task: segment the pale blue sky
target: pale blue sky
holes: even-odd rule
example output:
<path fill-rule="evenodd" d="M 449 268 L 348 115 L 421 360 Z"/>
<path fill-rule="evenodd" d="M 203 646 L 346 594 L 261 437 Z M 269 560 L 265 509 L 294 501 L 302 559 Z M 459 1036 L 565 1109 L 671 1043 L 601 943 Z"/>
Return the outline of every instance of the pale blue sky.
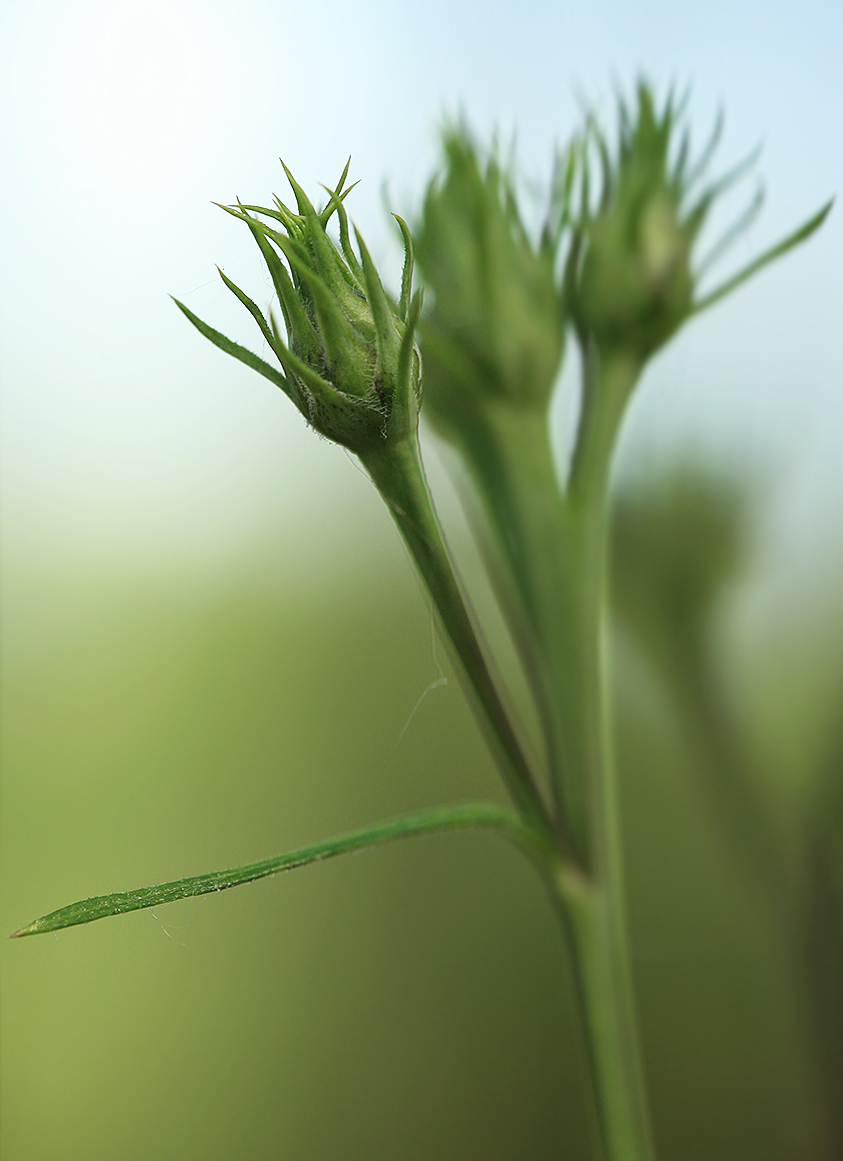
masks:
<path fill-rule="evenodd" d="M 515 132 L 525 172 L 546 175 L 552 148 L 575 127 L 578 93 L 610 111 L 613 83 L 628 85 L 638 74 L 692 88 L 691 117 L 701 141 L 721 104 L 728 119 L 719 161 L 724 168 L 763 141 L 759 170 L 768 191 L 766 211 L 734 253 L 734 262 L 760 249 L 843 189 L 843 7 L 838 0 L 625 3 L 594 0 L 519 5 L 442 0 L 424 4 L 324 1 L 317 6 L 242 0 L 235 6 L 213 0 L 35 0 L 16 6 L 7 1 L 0 9 L 0 136 L 3 161 L 0 351 L 3 393 L 3 499 L 7 549 L 25 556 L 60 551 L 179 561 L 224 559 L 259 537 L 305 536 L 351 547 L 368 518 L 368 489 L 341 452 L 314 438 L 283 396 L 200 340 L 168 300 L 169 292 L 242 341 L 255 342 L 248 318 L 215 278 L 214 262 L 267 301 L 260 264 L 245 231 L 210 204 L 236 196 L 260 202 L 283 189 L 279 153 L 309 189 L 336 177 L 349 152 L 361 187 L 352 195 L 352 214 L 395 279 L 399 269 L 380 195 L 385 180 L 393 206 L 411 214 L 435 159 L 435 127 L 444 112 L 462 110 L 481 131 Z M 690 329 L 654 367 L 631 416 L 625 459 L 630 463 L 677 439 L 783 466 L 781 505 L 798 525 L 823 492 L 833 501 L 826 514 L 838 538 L 843 485 L 843 207 L 814 242 Z"/>

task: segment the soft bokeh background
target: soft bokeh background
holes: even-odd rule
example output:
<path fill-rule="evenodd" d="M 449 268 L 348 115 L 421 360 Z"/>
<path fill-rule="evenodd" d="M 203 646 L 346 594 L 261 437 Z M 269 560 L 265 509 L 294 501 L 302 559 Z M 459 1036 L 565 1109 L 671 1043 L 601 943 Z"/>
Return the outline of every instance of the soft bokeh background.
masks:
<path fill-rule="evenodd" d="M 382 202 L 411 216 L 436 159 L 436 123 L 462 108 L 480 131 L 514 133 L 524 173 L 540 179 L 578 118 L 581 97 L 610 112 L 613 88 L 644 71 L 659 85 L 688 84 L 698 141 L 725 106 L 724 168 L 760 141 L 768 207 L 731 258 L 747 259 L 843 188 L 842 11 L 838 3 L 537 3 L 321 4 L 38 0 L 0 8 L 3 637 L 2 932 L 74 898 L 250 860 L 402 809 L 498 791 L 455 681 L 416 701 L 446 664 L 431 642 L 431 618 L 375 494 L 348 456 L 314 437 L 278 392 L 203 342 L 168 301 L 169 292 L 240 341 L 255 341 L 247 319 L 216 277 L 215 261 L 261 302 L 271 294 L 247 233 L 210 203 L 283 194 L 279 153 L 309 190 L 336 178 L 349 152 L 361 185 L 349 203 L 377 258 L 398 277 L 399 255 Z M 0 1153 L 5 1158 L 533 1157 L 588 1156 L 563 954 L 540 890 L 518 858 L 485 836 L 452 836 L 377 852 L 208 899 L 3 947 Z M 696 324 L 654 366 L 629 418 L 621 477 L 677 455 L 702 456 L 760 481 L 751 572 L 725 619 L 733 686 L 778 789 L 808 775 L 839 692 L 843 385 L 843 227 L 837 209 L 818 238 Z M 675 1158 L 816 1156 L 816 1086 L 807 1035 L 774 916 L 763 912 L 683 766 L 675 737 L 656 728 L 652 689 L 639 674 L 625 698 L 632 903 L 645 1040 L 662 1155 Z M 463 530 L 431 448 L 433 480 L 458 544 Z"/>

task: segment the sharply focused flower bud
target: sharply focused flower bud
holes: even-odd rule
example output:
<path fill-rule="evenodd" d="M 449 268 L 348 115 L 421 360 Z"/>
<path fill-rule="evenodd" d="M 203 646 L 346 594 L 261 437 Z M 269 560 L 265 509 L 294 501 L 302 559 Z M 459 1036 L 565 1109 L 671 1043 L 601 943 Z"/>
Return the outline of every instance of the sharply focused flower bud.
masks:
<path fill-rule="evenodd" d="M 252 300 L 220 271 L 223 281 L 251 313 L 285 374 L 208 326 L 179 301 L 177 305 L 207 338 L 281 387 L 320 434 L 358 453 L 389 439 L 402 439 L 416 430 L 421 388 L 420 358 L 413 339 L 421 297 L 411 299 L 412 247 L 407 226 L 398 218 L 405 244 L 405 259 L 400 302 L 395 306 L 388 298 L 362 238 L 357 234 L 360 257 L 352 249 L 343 200 L 352 187 L 343 190 L 348 163 L 324 210 L 318 213 L 285 166 L 296 199 L 297 213 L 277 200 L 274 209 L 243 204 L 222 208 L 247 223 L 266 261 L 284 320 L 287 341 L 281 335 L 271 312 L 268 320 Z M 335 212 L 339 222 L 339 246 L 328 236 L 327 225 Z M 271 226 L 255 215 L 270 219 Z"/>
<path fill-rule="evenodd" d="M 605 355 L 620 354 L 642 364 L 679 329 L 691 315 L 711 304 L 811 234 L 822 223 L 830 204 L 782 242 L 770 249 L 718 289 L 699 300 L 696 295 L 698 277 L 752 219 L 762 203 L 759 195 L 702 264 L 695 264 L 693 250 L 715 200 L 747 170 L 746 162 L 706 188 L 698 188 L 719 137 L 721 122 L 700 159 L 691 164 L 687 129 L 676 140 L 683 110 L 670 95 L 660 112 L 650 88 L 643 82 L 638 85 L 636 110 L 619 101 L 619 141 L 613 157 L 602 133 L 592 120 L 582 144 L 580 170 L 582 205 L 572 224 L 572 238 L 565 269 L 565 301 L 582 344 L 593 344 Z M 599 156 L 600 188 L 597 206 L 591 206 L 591 148 Z"/>
<path fill-rule="evenodd" d="M 427 409 L 434 421 L 448 421 L 455 410 L 476 407 L 484 397 L 546 407 L 560 367 L 564 341 L 564 321 L 554 270 L 556 244 L 547 230 L 535 246 L 519 215 L 510 181 L 494 157 L 484 164 L 465 129 L 452 129 L 444 135 L 445 172 L 428 187 L 421 221 L 414 237 L 417 260 L 435 301 L 423 324 Z"/>

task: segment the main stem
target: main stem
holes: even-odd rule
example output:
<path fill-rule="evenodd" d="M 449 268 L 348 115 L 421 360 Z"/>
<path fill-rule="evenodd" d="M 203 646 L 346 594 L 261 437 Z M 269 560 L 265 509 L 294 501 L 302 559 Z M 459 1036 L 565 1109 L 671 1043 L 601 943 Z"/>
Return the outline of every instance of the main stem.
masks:
<path fill-rule="evenodd" d="M 589 794 L 589 827 L 586 875 L 574 879 L 563 866 L 554 884 L 572 951 L 596 1091 L 605 1153 L 611 1161 L 654 1161 L 638 1042 L 625 920 L 624 873 L 619 822 L 618 792 L 612 745 L 613 728 L 608 653 L 609 611 L 608 549 L 608 487 L 611 458 L 626 403 L 640 370 L 637 364 L 618 357 L 600 362 L 593 351 L 586 356 L 581 429 L 567 494 L 566 559 L 569 565 L 565 608 L 570 619 L 565 636 L 570 653 L 569 697 L 558 707 L 571 761 Z"/>
<path fill-rule="evenodd" d="M 559 580 L 556 603 L 525 574 L 518 577 L 544 631 L 553 633 L 554 664 L 545 676 L 557 719 L 555 732 L 562 745 L 567 787 L 579 785 L 582 819 L 566 817 L 567 826 L 553 827 L 487 664 L 450 561 L 426 485 L 416 439 L 372 450 L 360 458 L 387 503 L 435 604 L 479 720 L 517 808 L 532 830 L 546 840 L 545 874 L 571 950 L 596 1100 L 602 1148 L 606 1161 L 654 1161 L 638 1045 L 624 913 L 624 880 L 612 746 L 612 718 L 608 661 L 608 486 L 611 457 L 625 405 L 641 368 L 623 359 L 600 362 L 592 356 L 585 358 L 585 382 L 580 436 L 559 524 L 562 548 L 550 570 L 539 537 L 514 545 L 513 563 L 539 552 L 537 572 Z M 575 804 L 564 791 L 556 807 Z M 574 851 L 568 845 L 570 823 L 577 839 Z"/>

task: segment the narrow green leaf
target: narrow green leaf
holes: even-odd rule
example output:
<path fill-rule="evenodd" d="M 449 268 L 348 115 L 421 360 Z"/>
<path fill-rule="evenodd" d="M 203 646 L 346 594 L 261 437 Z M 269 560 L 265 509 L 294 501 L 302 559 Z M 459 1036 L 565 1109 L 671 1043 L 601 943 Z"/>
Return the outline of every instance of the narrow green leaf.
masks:
<path fill-rule="evenodd" d="M 256 304 L 231 280 L 225 274 L 221 268 L 217 267 L 220 276 L 227 288 L 231 290 L 246 308 L 258 324 L 264 338 L 271 349 L 275 350 L 275 339 L 264 316 Z"/>
<path fill-rule="evenodd" d="M 286 378 L 278 371 L 252 352 L 229 339 L 205 323 L 177 299 L 173 298 L 174 302 L 199 331 L 203 335 L 223 351 L 231 355 L 252 369 L 257 371 L 289 395 L 290 391 Z"/>
<path fill-rule="evenodd" d="M 284 242 L 294 248 L 297 244 L 284 236 L 266 228 L 263 224 L 254 219 L 247 218 L 247 223 L 267 265 L 283 313 L 289 341 L 294 341 L 297 348 L 311 360 L 317 360 L 321 352 L 320 339 L 302 304 L 302 299 L 289 273 L 270 242 L 271 237 L 293 265 L 288 253 L 283 247 Z M 300 246 L 301 254 L 306 253 Z M 281 359 L 280 350 L 276 351 Z"/>
<path fill-rule="evenodd" d="M 437 831 L 486 827 L 496 829 L 533 855 L 543 852 L 540 839 L 511 812 L 490 804 L 468 803 L 399 817 L 286 853 L 233 869 L 209 873 L 158 885 L 83 900 L 62 908 L 38 919 L 12 934 L 12 938 L 52 931 L 128 912 L 162 905 L 185 898 L 223 890 L 298 867 L 407 837 Z"/>
<path fill-rule="evenodd" d="M 715 290 L 694 305 L 693 312 L 700 313 L 727 295 L 750 278 L 761 269 L 783 255 L 796 246 L 807 240 L 822 224 L 833 206 L 834 199 L 831 199 L 821 210 L 791 234 L 768 250 Z"/>
<path fill-rule="evenodd" d="M 288 258 L 292 252 L 305 264 L 312 265 L 311 257 L 306 247 L 300 239 L 289 233 L 282 233 L 244 211 L 244 208 L 237 208 L 215 203 L 226 212 L 247 223 L 257 238 L 257 231 L 265 238 L 275 242 Z"/>

